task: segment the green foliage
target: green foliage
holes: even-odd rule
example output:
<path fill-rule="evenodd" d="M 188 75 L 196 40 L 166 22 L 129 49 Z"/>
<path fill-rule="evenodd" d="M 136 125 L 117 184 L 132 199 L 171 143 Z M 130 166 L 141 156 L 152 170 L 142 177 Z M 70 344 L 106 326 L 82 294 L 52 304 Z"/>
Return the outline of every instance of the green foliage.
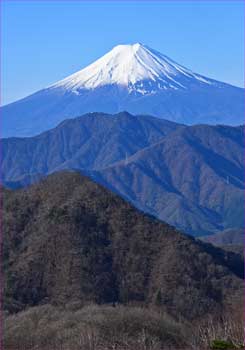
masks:
<path fill-rule="evenodd" d="M 156 298 L 156 302 L 155 300 L 156 305 L 160 306 L 162 302 L 162 297 L 160 289 L 157 293 Z"/>
<path fill-rule="evenodd" d="M 211 349 L 214 350 L 219 350 L 226 349 L 228 350 L 233 349 L 237 349 L 237 348 L 232 342 L 221 340 L 214 340 L 211 345 Z"/>

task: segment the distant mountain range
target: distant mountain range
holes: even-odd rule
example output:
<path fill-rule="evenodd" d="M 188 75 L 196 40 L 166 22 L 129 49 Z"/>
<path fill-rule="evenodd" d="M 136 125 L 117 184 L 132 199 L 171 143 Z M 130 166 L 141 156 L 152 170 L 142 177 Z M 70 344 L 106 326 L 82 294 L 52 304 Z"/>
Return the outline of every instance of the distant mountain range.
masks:
<path fill-rule="evenodd" d="M 225 251 L 182 234 L 172 227 L 137 210 L 118 196 L 76 172 L 62 172 L 51 175 L 46 179 L 26 189 L 12 191 L 3 189 L 3 205 L 2 212 L 4 232 L 3 259 L 5 281 L 4 298 L 5 309 L 12 313 L 35 305 L 52 304 L 60 306 L 75 302 L 118 303 L 156 306 L 179 319 L 198 320 L 208 315 L 218 316 L 233 307 L 240 308 L 243 300 L 243 262 L 240 255 Z"/>
<path fill-rule="evenodd" d="M 203 237 L 203 241 L 211 243 L 218 246 L 228 246 L 226 245 L 233 246 L 240 246 L 244 249 L 244 229 L 228 229 L 223 231 L 222 231 L 215 234 Z"/>
<path fill-rule="evenodd" d="M 113 190 L 142 210 L 155 216 L 188 233 L 198 236 L 210 234 L 230 228 L 240 228 L 244 226 L 244 164 L 243 160 L 244 148 L 243 127 L 197 125 L 187 126 L 148 116 L 133 116 L 126 112 L 115 115 L 108 115 L 100 113 L 89 114 L 62 122 L 58 127 L 35 137 L 27 138 L 10 138 L 2 140 L 2 156 L 1 163 L 3 185 L 13 188 L 19 187 L 36 181 L 50 173 L 66 169 L 75 169 L 87 174 L 96 181 Z"/>
<path fill-rule="evenodd" d="M 121 111 L 127 111 L 134 114 L 149 114 L 180 123 L 191 124 L 201 123 L 239 125 L 244 123 L 244 89 L 214 80 L 193 72 L 178 64 L 168 57 L 144 45 L 138 43 L 131 45 L 119 45 L 115 47 L 108 53 L 87 67 L 76 73 L 25 98 L 5 106 L 1 107 L 1 137 L 22 136 L 33 136 L 56 126 L 63 120 L 91 112 L 117 113 Z"/>

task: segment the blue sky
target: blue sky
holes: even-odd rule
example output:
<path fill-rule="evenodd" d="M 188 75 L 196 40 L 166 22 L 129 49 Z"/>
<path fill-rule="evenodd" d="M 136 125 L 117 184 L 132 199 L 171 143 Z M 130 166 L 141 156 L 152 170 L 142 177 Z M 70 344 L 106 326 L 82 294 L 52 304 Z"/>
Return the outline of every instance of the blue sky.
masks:
<path fill-rule="evenodd" d="M 239 86 L 244 86 L 244 1 L 141 1 L 13 1 L 4 0 L 2 4 L 1 52 L 2 56 L 2 94 L 1 99 L 3 104 L 11 102 L 36 91 L 86 66 L 118 44 L 141 42 L 169 56 L 181 64 L 201 74 Z"/>

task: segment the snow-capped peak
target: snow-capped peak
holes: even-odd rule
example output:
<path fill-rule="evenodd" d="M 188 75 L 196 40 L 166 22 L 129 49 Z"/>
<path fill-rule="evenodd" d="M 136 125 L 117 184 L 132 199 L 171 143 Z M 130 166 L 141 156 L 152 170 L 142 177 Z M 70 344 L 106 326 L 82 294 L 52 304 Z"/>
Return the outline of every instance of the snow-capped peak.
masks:
<path fill-rule="evenodd" d="M 129 45 L 119 45 L 115 47 L 109 52 L 96 61 L 85 68 L 70 76 L 54 84 L 49 88 L 62 88 L 76 92 L 82 89 L 93 89 L 107 85 L 115 85 L 127 87 L 131 91 L 136 91 L 143 94 L 152 93 L 160 89 L 186 89 L 190 80 L 193 84 L 193 79 L 199 83 L 209 84 L 213 84 L 213 81 L 194 73 L 186 68 L 178 64 L 166 56 L 140 43 Z"/>

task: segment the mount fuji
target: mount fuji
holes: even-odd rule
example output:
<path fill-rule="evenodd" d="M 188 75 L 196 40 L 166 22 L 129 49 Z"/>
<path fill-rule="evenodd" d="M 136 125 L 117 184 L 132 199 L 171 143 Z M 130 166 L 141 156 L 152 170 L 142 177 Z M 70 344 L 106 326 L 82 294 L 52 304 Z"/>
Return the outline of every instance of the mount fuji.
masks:
<path fill-rule="evenodd" d="M 2 137 L 21 136 L 32 136 L 52 128 L 64 120 L 90 112 L 117 113 L 121 111 L 127 111 L 134 114 L 148 114 L 173 121 L 190 125 L 199 123 L 237 125 L 244 123 L 244 89 L 240 88 L 205 77 L 190 70 L 178 64 L 166 56 L 142 44 L 137 43 L 132 45 L 118 45 L 105 55 L 90 65 L 70 76 L 27 97 L 15 102 L 1 107 L 2 123 Z"/>

